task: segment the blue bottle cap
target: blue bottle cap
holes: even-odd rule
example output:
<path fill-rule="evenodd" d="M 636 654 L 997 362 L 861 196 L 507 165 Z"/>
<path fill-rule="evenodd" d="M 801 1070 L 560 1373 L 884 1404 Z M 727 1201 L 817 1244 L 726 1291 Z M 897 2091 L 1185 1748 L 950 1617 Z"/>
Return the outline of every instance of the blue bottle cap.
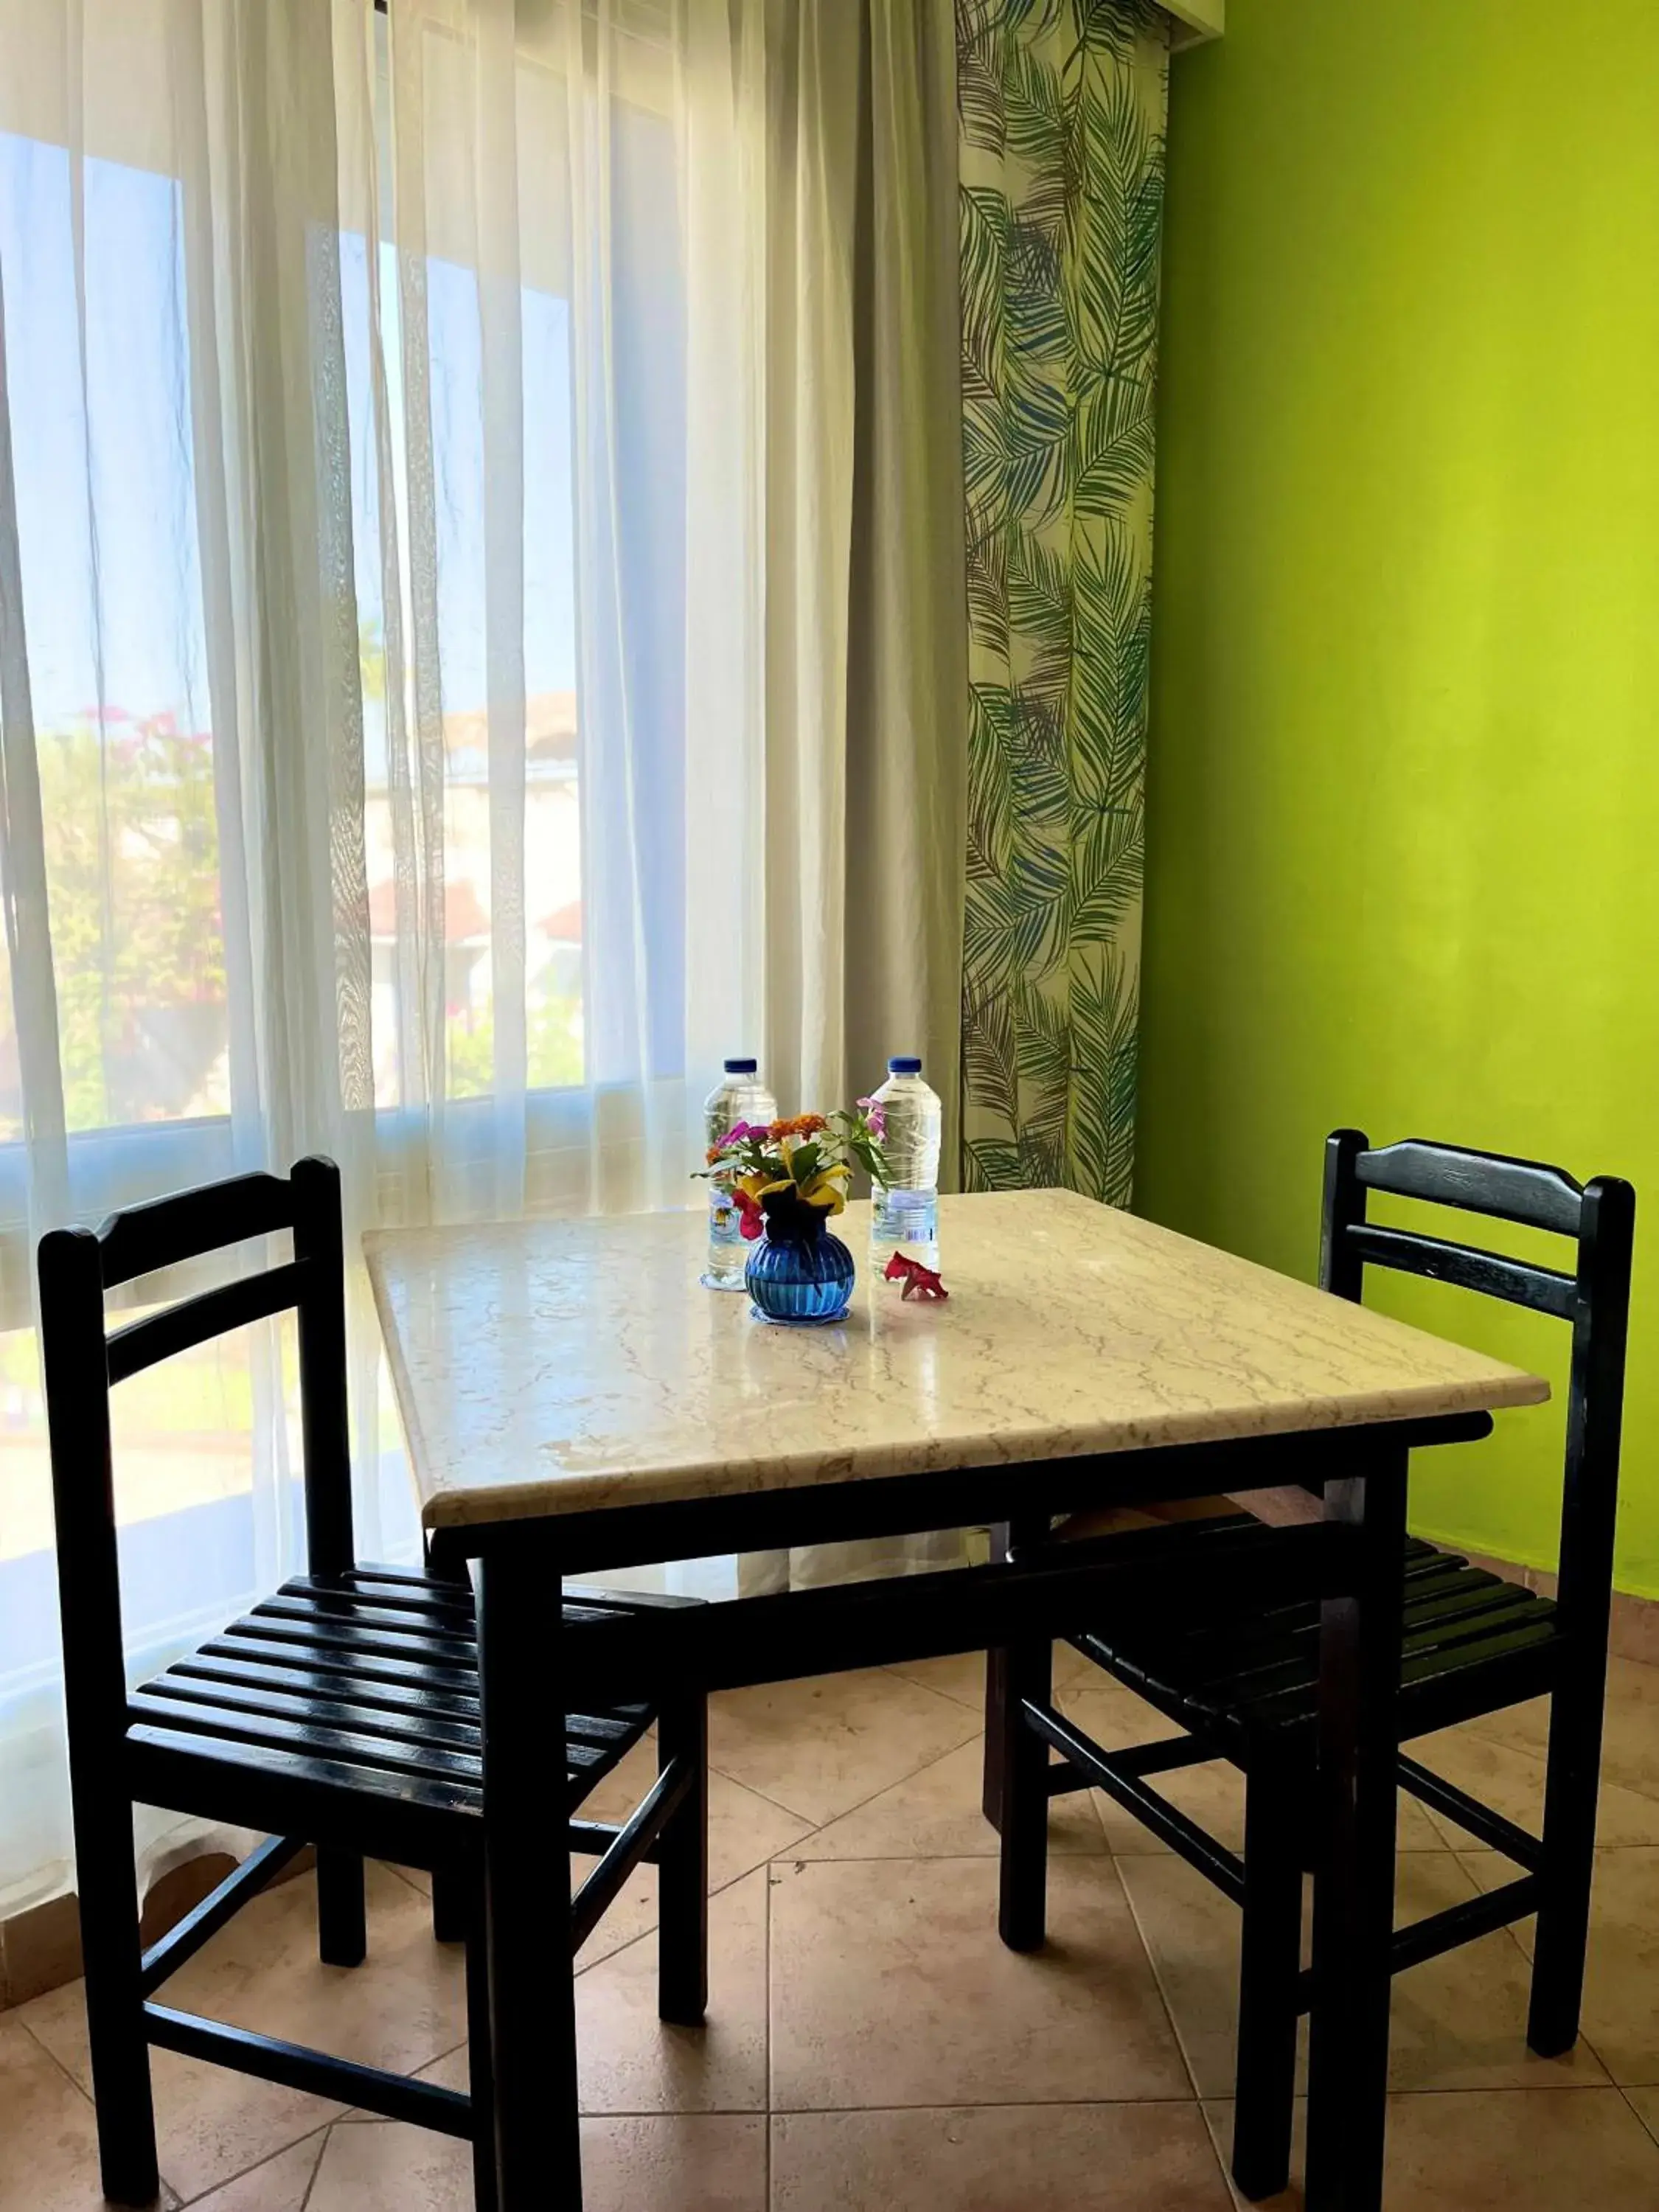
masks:
<path fill-rule="evenodd" d="M 724 1072 L 729 1074 L 754 1074 L 757 1068 L 757 1061 L 754 1057 L 744 1058 L 726 1058 L 723 1063 Z"/>
<path fill-rule="evenodd" d="M 889 1073 L 894 1074 L 920 1074 L 922 1064 L 920 1056 L 898 1055 L 889 1058 L 888 1066 Z"/>

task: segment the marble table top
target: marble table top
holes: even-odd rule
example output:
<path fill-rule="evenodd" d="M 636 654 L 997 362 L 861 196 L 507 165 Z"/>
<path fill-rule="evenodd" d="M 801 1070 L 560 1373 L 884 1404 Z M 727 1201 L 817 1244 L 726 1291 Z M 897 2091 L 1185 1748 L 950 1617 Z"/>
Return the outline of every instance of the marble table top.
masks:
<path fill-rule="evenodd" d="M 1077 1194 L 1053 1190 L 945 1197 L 939 1212 L 945 1304 L 908 1302 L 867 1267 L 868 1206 L 856 1204 L 836 1224 L 860 1264 L 853 1306 L 844 1323 L 811 1329 L 767 1325 L 752 1317 L 746 1297 L 699 1287 L 706 1228 L 701 1211 L 370 1233 L 364 1244 L 426 1525 L 440 1527 L 1177 1443 L 1225 1440 L 1534 1403 L 1549 1395 L 1543 1380 Z"/>

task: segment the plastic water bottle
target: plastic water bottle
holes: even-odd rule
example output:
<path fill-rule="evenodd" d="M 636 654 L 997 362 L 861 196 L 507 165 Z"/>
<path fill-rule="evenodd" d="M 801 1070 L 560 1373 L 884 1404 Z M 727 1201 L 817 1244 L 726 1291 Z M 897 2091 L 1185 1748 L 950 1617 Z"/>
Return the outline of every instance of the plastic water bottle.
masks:
<path fill-rule="evenodd" d="M 704 1102 L 706 1145 L 716 1146 L 737 1122 L 769 1123 L 778 1117 L 775 1098 L 758 1079 L 757 1060 L 751 1057 L 725 1059 L 723 1080 Z M 700 1279 L 703 1285 L 711 1289 L 743 1291 L 747 1251 L 741 1237 L 739 1213 L 730 1195 L 712 1181 L 708 1184 L 708 1238 L 707 1267 Z"/>
<path fill-rule="evenodd" d="M 939 1265 L 938 1235 L 938 1177 L 942 1138 L 942 1101 L 922 1078 L 920 1058 L 902 1055 L 889 1059 L 889 1079 L 874 1095 L 885 1119 L 884 1144 L 893 1179 L 891 1188 L 872 1191 L 871 1255 L 872 1275 L 878 1277 L 896 1249 L 937 1271 Z"/>

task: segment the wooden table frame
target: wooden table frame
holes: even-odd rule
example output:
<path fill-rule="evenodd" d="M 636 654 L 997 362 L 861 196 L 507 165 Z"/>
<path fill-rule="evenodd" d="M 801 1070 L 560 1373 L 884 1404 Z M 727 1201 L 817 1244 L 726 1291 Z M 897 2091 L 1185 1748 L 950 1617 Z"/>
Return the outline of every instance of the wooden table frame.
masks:
<path fill-rule="evenodd" d="M 590 1674 L 614 1698 L 668 1663 L 712 1690 L 1008 1644 L 1036 1634 L 1062 1635 L 1146 1594 L 1144 1569 L 1115 1571 L 1109 1539 L 1070 1547 L 1061 1561 L 952 1571 L 733 1601 L 664 1617 L 649 1643 L 571 1632 L 555 1601 L 559 1577 L 706 1556 L 908 1534 L 1305 1482 L 1326 1486 L 1324 1522 L 1281 1532 L 1285 1595 L 1322 1595 L 1320 1818 L 1323 1840 L 1316 1887 L 1307 2192 L 1310 2212 L 1379 2212 L 1382 2181 L 1395 1832 L 1395 1747 L 1407 1481 L 1413 1448 L 1486 1437 L 1492 1415 L 1474 1412 L 1027 1462 L 447 1526 L 433 1534 L 442 1554 L 476 1562 L 483 1716 L 489 1975 L 500 2212 L 577 2212 L 581 2197 L 569 1908 L 561 1868 L 562 1777 L 547 1760 L 546 1714 L 579 1700 Z"/>

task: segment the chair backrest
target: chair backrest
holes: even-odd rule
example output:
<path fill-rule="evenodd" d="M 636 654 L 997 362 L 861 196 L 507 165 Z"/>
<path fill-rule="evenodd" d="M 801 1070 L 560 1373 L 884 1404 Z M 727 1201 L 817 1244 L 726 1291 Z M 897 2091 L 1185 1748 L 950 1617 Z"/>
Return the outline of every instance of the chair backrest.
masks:
<path fill-rule="evenodd" d="M 1363 1133 L 1340 1129 L 1327 1140 L 1320 1272 L 1322 1287 L 1353 1300 L 1361 1297 L 1366 1266 L 1387 1267 L 1455 1285 L 1557 1317 L 1571 1324 L 1572 1337 L 1566 1424 L 1558 1604 L 1564 1627 L 1604 1642 L 1611 1597 L 1635 1197 L 1629 1182 L 1604 1176 L 1582 1186 L 1564 1170 L 1536 1163 L 1413 1139 L 1374 1150 Z M 1373 1224 L 1366 1217 L 1371 1191 L 1419 1200 L 1559 1235 L 1574 1245 L 1571 1273 L 1429 1235 Z"/>
<path fill-rule="evenodd" d="M 354 1564 L 346 1384 L 343 1230 L 338 1170 L 331 1161 L 319 1157 L 297 1162 L 289 1179 L 255 1172 L 120 1211 L 95 1231 L 78 1227 L 50 1231 L 41 1238 L 37 1258 L 68 1715 L 71 1737 L 125 1726 L 125 1690 L 110 1417 L 111 1387 L 165 1358 L 246 1324 L 291 1309 L 296 1310 L 308 1566 L 314 1576 L 340 1574 Z M 280 1231 L 292 1231 L 293 1260 L 187 1297 L 106 1333 L 105 1293 L 141 1276 Z"/>

